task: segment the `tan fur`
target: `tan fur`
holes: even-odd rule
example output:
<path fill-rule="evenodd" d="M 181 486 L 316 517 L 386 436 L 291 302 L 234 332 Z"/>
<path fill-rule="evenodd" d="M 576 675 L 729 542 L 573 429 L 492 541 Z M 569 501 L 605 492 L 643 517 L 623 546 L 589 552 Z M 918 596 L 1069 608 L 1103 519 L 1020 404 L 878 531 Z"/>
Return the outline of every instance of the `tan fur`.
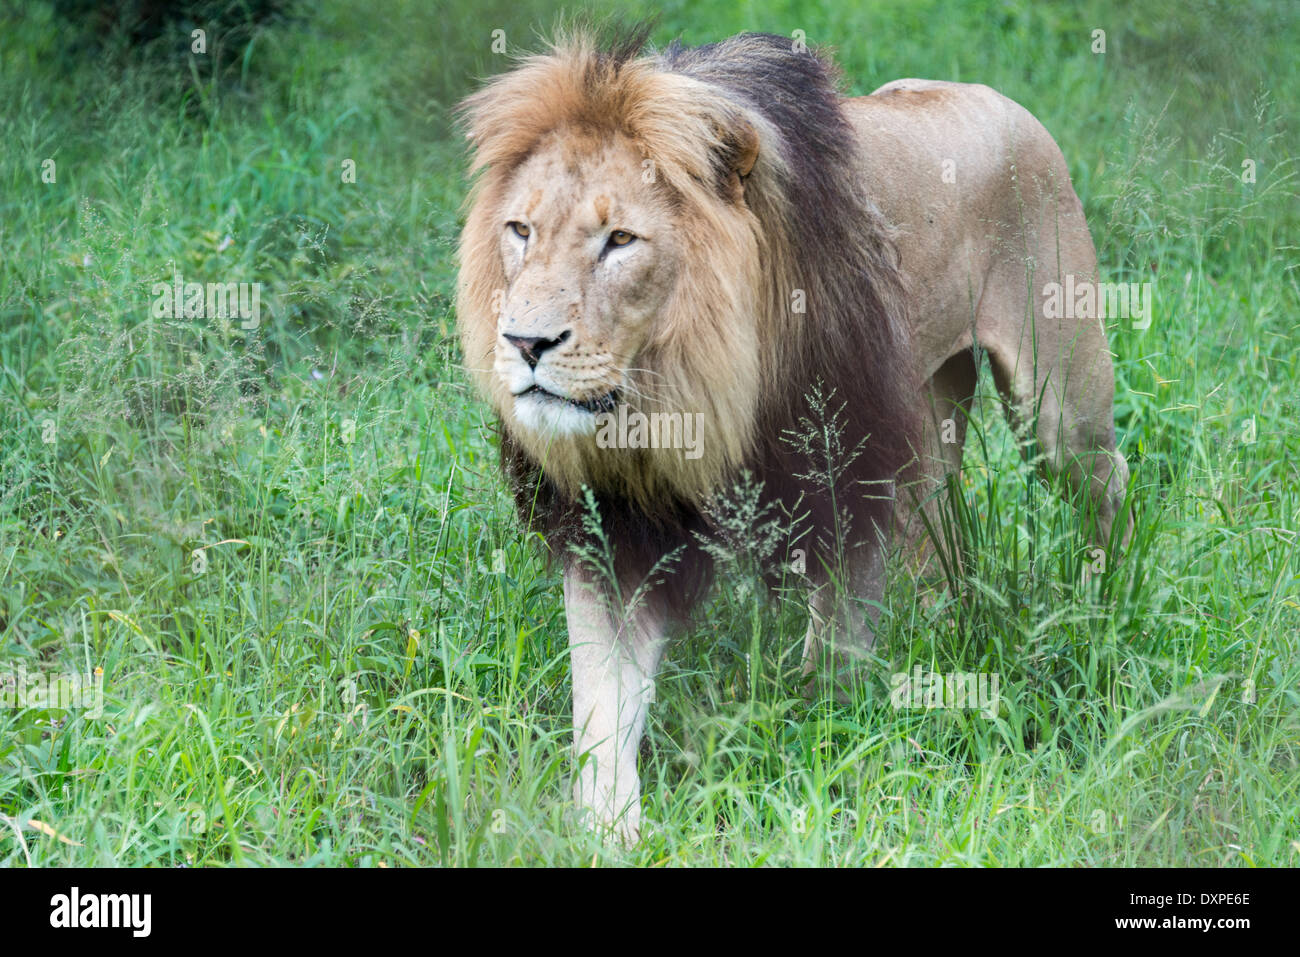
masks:
<path fill-rule="evenodd" d="M 960 465 L 969 401 L 975 386 L 975 369 L 969 355 L 974 344 L 987 351 L 996 380 L 1018 424 L 1034 423 L 1048 471 L 1087 489 L 1097 502 L 1100 542 L 1106 543 L 1128 486 L 1128 468 L 1123 456 L 1115 450 L 1112 410 L 1114 383 L 1105 331 L 1099 319 L 1046 319 L 1042 289 L 1071 273 L 1077 280 L 1098 281 L 1096 253 L 1064 160 L 1051 136 L 1027 110 L 985 86 L 909 79 L 889 82 L 870 96 L 847 100 L 844 107 L 862 142 L 860 178 L 892 225 L 910 295 L 912 337 L 925 386 L 921 402 L 928 411 L 923 454 L 932 488 Z M 957 424 L 958 442 L 944 445 L 939 439 L 939 424 L 949 417 Z M 944 161 L 950 161 L 955 183 L 943 181 Z M 1121 537 L 1126 542 L 1130 520 L 1126 514 Z"/>

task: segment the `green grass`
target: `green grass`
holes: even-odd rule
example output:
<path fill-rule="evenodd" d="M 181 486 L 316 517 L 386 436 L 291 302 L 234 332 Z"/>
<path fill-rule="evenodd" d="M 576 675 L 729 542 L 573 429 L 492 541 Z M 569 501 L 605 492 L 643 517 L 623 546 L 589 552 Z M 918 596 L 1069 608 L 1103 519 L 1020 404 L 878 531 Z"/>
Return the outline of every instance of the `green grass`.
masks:
<path fill-rule="evenodd" d="M 951 513 L 971 560 L 955 590 L 896 581 L 887 598 L 877 675 L 852 706 L 803 699 L 796 670 L 805 617 L 794 595 L 768 602 L 738 573 L 669 652 L 642 762 L 647 837 L 637 849 L 606 848 L 571 820 L 568 656 L 559 583 L 517 524 L 498 473 L 490 415 L 462 374 L 451 303 L 465 155 L 447 125 L 447 106 L 506 61 L 490 51 L 492 29 L 529 48 L 556 13 L 537 1 L 398 5 L 379 17 L 369 5 L 335 1 L 262 31 L 239 61 L 187 60 L 188 38 L 166 38 L 145 54 L 71 43 L 39 2 L 0 27 L 0 671 L 105 672 L 105 714 L 0 709 L 0 862 L 10 865 L 422 864 L 1295 865 L 1300 862 L 1300 445 L 1297 133 L 1299 19 L 1290 4 L 969 3 L 666 2 L 655 38 L 702 42 L 754 28 L 832 44 L 854 93 L 903 75 L 986 82 L 1028 106 L 1058 138 L 1087 211 L 1107 278 L 1156 283 L 1156 318 L 1146 332 L 1115 324 L 1118 432 L 1133 469 L 1138 524 L 1128 557 L 1083 583 L 1088 544 L 1081 518 L 1033 476 L 989 398 L 981 402 Z M 191 280 L 264 282 L 269 303 L 258 326 L 150 318 L 151 288 L 178 269 Z M 894 710 L 887 676 L 913 669 L 999 673 L 1004 705 L 996 721 L 963 711 Z M 1107 53 L 1090 52 L 1092 29 L 1107 30 Z M 44 159 L 56 160 L 56 183 L 41 181 Z M 1256 182 L 1242 183 L 1242 160 L 1255 160 Z"/>

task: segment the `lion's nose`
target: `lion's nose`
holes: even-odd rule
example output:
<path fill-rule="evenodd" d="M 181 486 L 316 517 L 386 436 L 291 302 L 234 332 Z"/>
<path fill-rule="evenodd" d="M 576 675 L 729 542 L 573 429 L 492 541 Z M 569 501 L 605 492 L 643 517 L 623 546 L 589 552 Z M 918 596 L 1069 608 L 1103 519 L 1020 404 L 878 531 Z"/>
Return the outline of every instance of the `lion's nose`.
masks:
<path fill-rule="evenodd" d="M 518 349 L 521 355 L 531 368 L 535 368 L 543 354 L 548 350 L 566 341 L 570 335 L 570 330 L 565 330 L 556 338 L 536 337 L 525 337 L 505 334 L 504 338 Z"/>

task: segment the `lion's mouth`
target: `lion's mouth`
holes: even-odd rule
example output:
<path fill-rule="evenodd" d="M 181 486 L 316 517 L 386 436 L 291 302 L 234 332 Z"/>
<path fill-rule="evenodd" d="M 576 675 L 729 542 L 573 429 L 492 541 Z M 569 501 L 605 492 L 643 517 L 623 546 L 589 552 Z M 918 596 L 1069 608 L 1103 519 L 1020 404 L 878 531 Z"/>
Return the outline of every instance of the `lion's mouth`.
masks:
<path fill-rule="evenodd" d="M 543 401 L 547 401 L 561 403 L 592 414 L 613 412 L 617 403 L 617 391 L 612 391 L 602 396 L 581 400 L 559 395 L 549 391 L 537 385 L 533 385 L 515 396 L 516 400 L 530 396 L 534 396 Z"/>

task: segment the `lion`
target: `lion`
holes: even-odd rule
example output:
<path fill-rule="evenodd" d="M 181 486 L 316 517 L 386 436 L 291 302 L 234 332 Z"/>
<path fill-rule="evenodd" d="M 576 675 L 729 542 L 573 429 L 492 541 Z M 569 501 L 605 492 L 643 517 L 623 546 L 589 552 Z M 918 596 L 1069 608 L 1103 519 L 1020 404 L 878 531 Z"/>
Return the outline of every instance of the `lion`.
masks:
<path fill-rule="evenodd" d="M 525 521 L 542 531 L 562 562 L 573 687 L 575 801 L 589 821 L 632 843 L 642 825 L 637 756 L 665 642 L 708 592 L 719 496 L 746 475 L 762 490 L 763 506 L 791 519 L 787 550 L 805 556 L 811 608 L 803 665 L 860 660 L 872 648 L 891 541 L 915 539 L 936 491 L 958 469 L 981 352 L 1013 416 L 1033 430 L 1047 471 L 1088 495 L 1098 541 L 1109 542 L 1120 514 L 1126 540 L 1128 467 L 1116 444 L 1112 412 L 1114 380 L 1105 331 L 1099 319 L 1056 318 L 1041 292 L 1050 282 L 1092 283 L 1098 275 L 1095 250 L 1063 156 L 1046 129 L 1024 108 L 983 85 L 906 79 L 887 83 L 868 96 L 842 97 L 830 57 L 779 36 L 749 33 L 700 47 L 648 51 L 642 29 L 623 41 L 603 44 L 581 30 L 493 79 L 460 104 L 474 179 L 459 249 L 458 326 L 467 368 L 500 420 L 502 465 Z M 595 535 L 613 549 L 612 574 L 603 577 L 577 555 Z M 686 449 L 681 425 L 699 425 L 697 440 Z M 592 502 L 600 524 L 583 523 Z"/>

